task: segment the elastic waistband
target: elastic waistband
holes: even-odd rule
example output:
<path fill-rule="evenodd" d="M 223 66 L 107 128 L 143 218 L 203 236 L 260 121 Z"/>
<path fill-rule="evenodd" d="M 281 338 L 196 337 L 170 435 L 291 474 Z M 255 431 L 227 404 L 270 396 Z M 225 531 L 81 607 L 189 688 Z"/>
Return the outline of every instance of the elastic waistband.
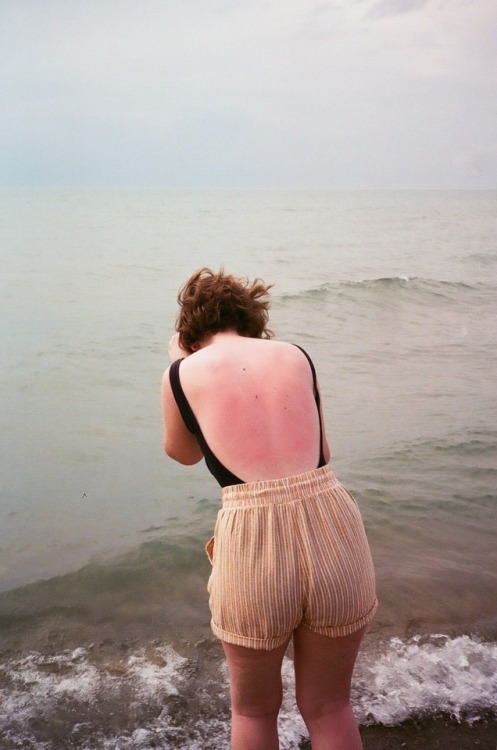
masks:
<path fill-rule="evenodd" d="M 341 485 L 328 465 L 300 474 L 279 479 L 265 480 L 227 486 L 223 488 L 222 495 L 223 508 L 233 508 L 248 505 L 254 506 L 279 504 L 295 500 L 305 494 L 312 494 Z"/>

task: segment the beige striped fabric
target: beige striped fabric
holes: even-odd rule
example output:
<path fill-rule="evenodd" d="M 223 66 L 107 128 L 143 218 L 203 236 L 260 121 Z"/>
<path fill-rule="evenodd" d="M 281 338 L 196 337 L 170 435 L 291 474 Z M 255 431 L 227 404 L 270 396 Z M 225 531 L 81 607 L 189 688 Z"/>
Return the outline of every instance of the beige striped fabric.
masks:
<path fill-rule="evenodd" d="M 212 618 L 211 625 L 215 635 L 226 642 L 251 648 L 268 650 L 283 644 L 301 623 L 316 633 L 335 637 L 351 634 L 370 622 L 377 609 L 373 564 L 360 512 L 354 498 L 338 481 L 329 467 L 325 466 L 293 477 L 235 485 L 223 488 L 223 505 L 219 512 L 214 534 L 206 549 L 213 566 L 208 585 Z"/>

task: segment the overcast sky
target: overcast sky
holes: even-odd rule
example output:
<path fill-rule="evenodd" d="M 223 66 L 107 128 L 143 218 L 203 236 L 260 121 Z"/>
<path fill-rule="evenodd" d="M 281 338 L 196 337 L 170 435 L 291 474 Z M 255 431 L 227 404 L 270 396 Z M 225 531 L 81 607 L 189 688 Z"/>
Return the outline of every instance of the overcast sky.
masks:
<path fill-rule="evenodd" d="M 169 0 L 0 0 L 0 184 L 9 186 L 228 187 L 313 188 L 497 188 L 497 0 Z"/>

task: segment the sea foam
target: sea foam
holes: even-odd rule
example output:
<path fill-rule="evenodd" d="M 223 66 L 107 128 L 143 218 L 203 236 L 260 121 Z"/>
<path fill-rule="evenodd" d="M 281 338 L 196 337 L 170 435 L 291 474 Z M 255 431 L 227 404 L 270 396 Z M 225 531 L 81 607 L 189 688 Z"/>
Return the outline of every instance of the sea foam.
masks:
<path fill-rule="evenodd" d="M 458 720 L 475 721 L 488 712 L 497 713 L 497 644 L 483 642 L 467 635 L 451 638 L 445 634 L 427 637 L 416 636 L 407 642 L 397 638 L 391 639 L 382 653 L 375 656 L 364 654 L 359 661 L 354 691 L 354 702 L 360 723 L 380 723 L 391 726 L 408 719 L 448 714 Z"/>
<path fill-rule="evenodd" d="M 214 749 L 227 745 L 229 733 L 228 680 L 224 662 L 218 661 L 207 669 L 199 655 L 181 656 L 170 646 L 152 646 L 135 650 L 119 661 L 104 661 L 95 658 L 91 648 L 82 648 L 50 656 L 35 652 L 5 661 L 0 667 L 0 737 L 6 750 L 21 746 L 42 750 L 60 750 L 69 739 L 73 748 L 112 750 L 147 750 L 154 748 Z M 353 706 L 360 724 L 395 725 L 408 719 L 432 718 L 442 714 L 470 723 L 490 713 L 497 714 L 497 645 L 465 635 L 453 638 L 443 634 L 426 637 L 416 636 L 408 640 L 393 638 L 382 643 L 368 644 L 359 657 L 353 683 Z M 295 749 L 307 733 L 295 703 L 292 659 L 285 658 L 283 664 L 284 699 L 279 722 L 282 750 Z"/>

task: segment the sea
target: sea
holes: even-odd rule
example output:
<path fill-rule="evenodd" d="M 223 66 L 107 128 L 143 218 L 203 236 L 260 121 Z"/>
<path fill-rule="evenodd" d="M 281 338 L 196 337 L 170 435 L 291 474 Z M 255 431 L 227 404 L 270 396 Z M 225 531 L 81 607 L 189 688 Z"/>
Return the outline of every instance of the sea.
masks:
<path fill-rule="evenodd" d="M 358 660 L 353 682 L 353 706 L 360 724 L 390 726 L 444 715 L 468 724 L 497 714 L 497 192 L 432 191 L 98 190 L 27 190 L 0 191 L 1 326 L 0 417 L 0 749 L 83 750 L 215 749 L 228 747 L 229 711 L 227 674 L 219 642 L 211 635 L 206 587 L 210 566 L 204 551 L 220 506 L 220 490 L 203 463 L 185 468 L 163 455 L 160 386 L 176 316 L 178 288 L 194 270 L 204 266 L 272 284 L 271 326 L 276 338 L 300 344 L 311 354 L 318 372 L 334 472 L 355 496 L 362 512 L 375 564 L 380 605 Z M 307 733 L 295 705 L 291 647 L 283 664 L 285 695 L 280 720 L 281 748 L 305 747 Z"/>

